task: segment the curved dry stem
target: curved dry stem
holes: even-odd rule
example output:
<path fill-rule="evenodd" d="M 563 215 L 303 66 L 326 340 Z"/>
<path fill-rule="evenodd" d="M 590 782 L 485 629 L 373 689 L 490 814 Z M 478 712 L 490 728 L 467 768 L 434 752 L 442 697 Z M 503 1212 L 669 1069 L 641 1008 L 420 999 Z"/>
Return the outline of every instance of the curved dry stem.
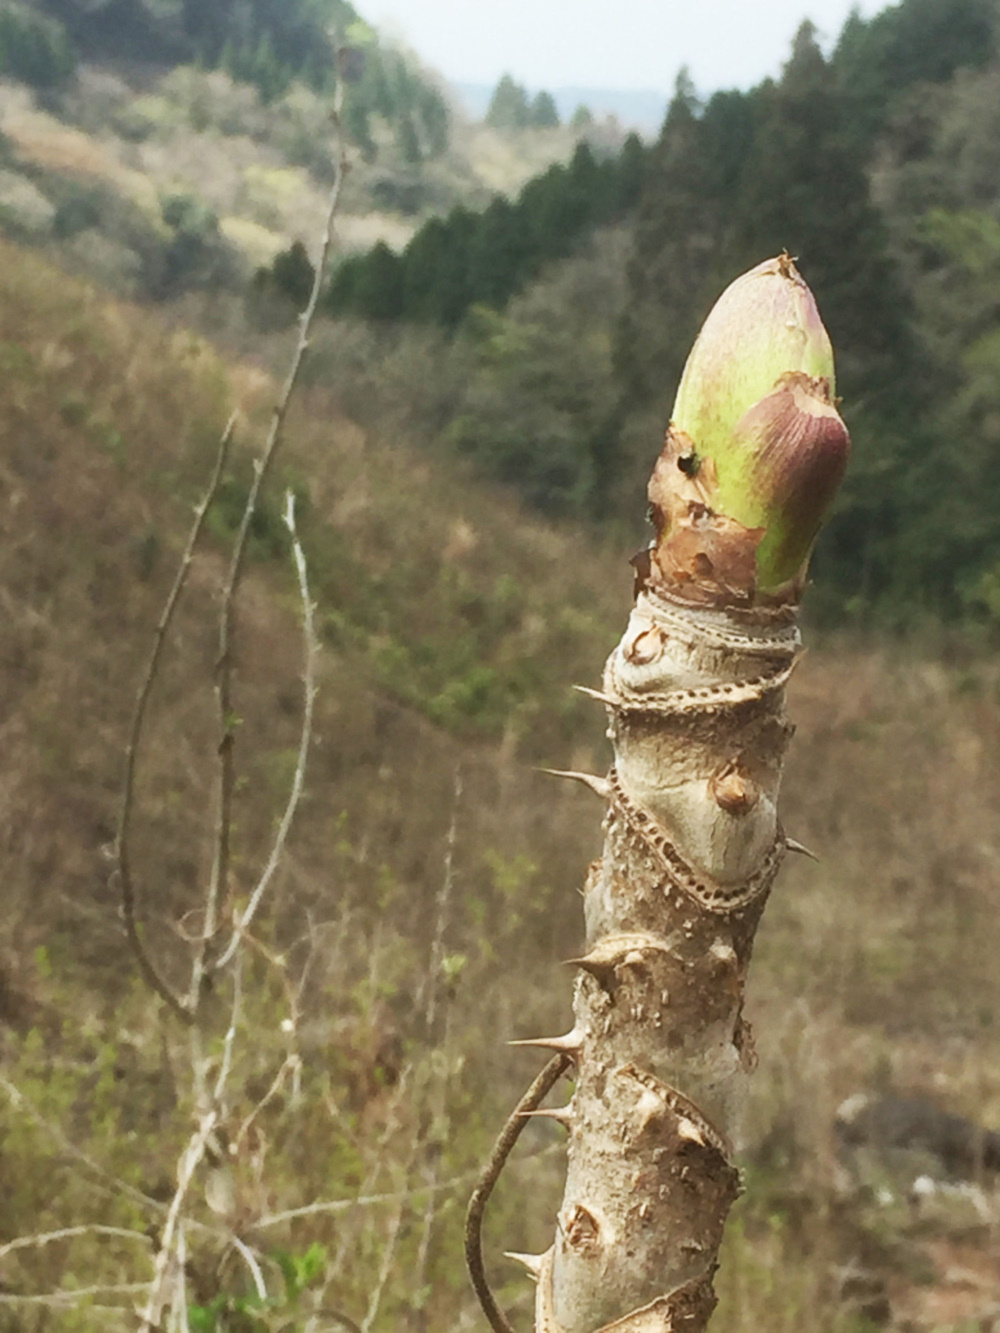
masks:
<path fill-rule="evenodd" d="M 482 1252 L 482 1221 L 488 1201 L 510 1154 L 528 1121 L 527 1113 L 535 1110 L 572 1062 L 568 1055 L 560 1054 L 552 1057 L 530 1086 L 506 1122 L 481 1172 L 467 1209 L 465 1229 L 465 1257 L 471 1281 L 486 1317 L 495 1333 L 514 1333 L 512 1326 L 497 1305 L 486 1277 Z"/>
<path fill-rule="evenodd" d="M 146 670 L 139 688 L 127 745 L 119 821 L 115 844 L 116 861 L 120 885 L 123 918 L 128 939 L 145 980 L 177 1016 L 187 1023 L 192 1022 L 192 1014 L 160 974 L 146 950 L 136 921 L 136 897 L 130 858 L 130 833 L 140 744 L 149 700 L 158 672 L 164 644 L 188 576 L 194 553 L 201 537 L 208 512 L 215 498 L 227 463 L 236 421 L 233 413 L 221 435 L 212 475 L 207 488 L 195 511 L 195 520 L 190 531 L 175 578 L 155 631 L 153 644 Z"/>
<path fill-rule="evenodd" d="M 242 578 L 249 535 L 261 490 L 270 472 L 283 437 L 285 421 L 309 345 L 309 338 L 322 290 L 346 168 L 346 148 L 339 121 L 343 85 L 339 82 L 334 111 L 336 142 L 335 180 L 330 195 L 312 289 L 305 309 L 300 318 L 299 335 L 286 377 L 273 411 L 263 453 L 255 463 L 254 476 L 234 544 L 228 575 L 223 593 L 219 627 L 219 650 L 216 668 L 216 688 L 220 731 L 215 850 L 212 873 L 206 905 L 204 940 L 195 964 L 192 982 L 193 1003 L 197 1008 L 202 981 L 208 969 L 209 955 L 217 928 L 220 904 L 226 901 L 229 889 L 230 844 L 235 773 L 234 760 L 235 722 L 232 688 L 233 653 L 236 599 Z M 227 961 L 235 944 L 235 936 L 226 952 Z"/>
<path fill-rule="evenodd" d="M 296 530 L 293 494 L 287 492 L 284 520 L 291 536 L 303 611 L 303 631 L 305 647 L 304 694 L 303 715 L 296 766 L 287 802 L 268 860 L 244 910 L 236 923 L 230 942 L 215 964 L 214 971 L 225 967 L 233 958 L 245 933 L 252 922 L 280 864 L 289 832 L 302 795 L 312 734 L 314 708 L 316 693 L 316 666 L 319 650 L 305 558 Z M 206 930 L 206 945 L 210 931 Z"/>

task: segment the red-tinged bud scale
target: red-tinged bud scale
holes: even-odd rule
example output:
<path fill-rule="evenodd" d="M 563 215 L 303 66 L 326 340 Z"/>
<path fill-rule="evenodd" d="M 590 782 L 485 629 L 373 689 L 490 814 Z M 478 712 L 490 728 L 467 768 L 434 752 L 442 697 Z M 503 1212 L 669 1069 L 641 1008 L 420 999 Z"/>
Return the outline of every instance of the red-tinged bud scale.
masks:
<path fill-rule="evenodd" d="M 650 499 L 658 534 L 651 560 L 651 576 L 688 601 L 712 604 L 752 601 L 756 594 L 793 599 L 798 595 L 809 553 L 844 473 L 850 448 L 849 435 L 833 403 L 834 355 L 814 299 L 790 258 L 786 255 L 764 262 L 729 285 L 709 314 L 685 366 L 665 447 L 650 482 Z"/>
<path fill-rule="evenodd" d="M 831 400 L 827 381 L 794 371 L 783 378 L 778 387 L 748 410 L 733 429 L 733 455 L 718 466 L 719 478 L 716 502 L 720 509 L 752 527 L 766 530 L 757 552 L 757 586 L 766 592 L 794 579 L 807 561 L 814 541 L 842 479 L 849 454 L 849 434 Z"/>

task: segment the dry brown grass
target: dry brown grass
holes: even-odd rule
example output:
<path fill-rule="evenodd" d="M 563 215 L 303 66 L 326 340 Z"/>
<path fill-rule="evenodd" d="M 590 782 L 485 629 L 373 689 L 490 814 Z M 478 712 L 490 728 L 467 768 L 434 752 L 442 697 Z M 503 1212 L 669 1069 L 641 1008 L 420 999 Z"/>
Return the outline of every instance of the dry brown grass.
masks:
<path fill-rule="evenodd" d="M 577 889 L 599 841 L 599 805 L 533 772 L 532 764 L 603 766 L 602 718 L 570 695 L 573 681 L 593 682 L 628 610 L 628 568 L 578 530 L 549 528 L 451 469 L 355 426 L 316 387 L 294 416 L 285 477 L 309 495 L 303 526 L 325 633 L 316 758 L 267 931 L 291 949 L 307 915 L 330 928 L 309 998 L 309 1067 L 353 1125 L 410 1127 L 377 1071 L 392 1042 L 416 1043 L 410 1013 L 439 879 L 458 763 L 465 773 L 447 950 L 467 958 L 450 1000 L 449 1170 L 466 1171 L 532 1071 L 530 1057 L 504 1049 L 505 1038 L 559 1030 L 568 1013 L 568 976 L 557 962 L 575 953 L 581 929 Z M 826 641 L 808 656 L 793 681 L 789 709 L 798 725 L 783 798 L 787 828 L 823 858 L 784 870 L 762 928 L 749 1000 L 762 1057 L 747 1116 L 751 1190 L 729 1239 L 720 1328 L 835 1333 L 864 1328 L 835 1298 L 835 1270 L 856 1261 L 884 1275 L 900 1329 L 973 1329 L 1000 1296 L 990 1227 L 928 1222 L 849 1190 L 832 1138 L 832 1110 L 850 1091 L 878 1086 L 931 1093 L 949 1108 L 1000 1128 L 1000 941 L 996 905 L 1000 842 L 1000 705 L 995 664 L 978 658 L 953 666 L 894 645 Z M 0 673 L 5 910 L 0 938 L 0 1059 L 5 1070 L 22 1070 L 25 1033 L 34 1028 L 53 1070 L 86 1066 L 88 1043 L 108 1043 L 152 1062 L 164 1039 L 157 1018 L 133 983 L 103 849 L 113 833 L 121 752 L 138 670 L 215 437 L 233 399 L 259 424 L 272 384 L 254 365 L 224 366 L 205 343 L 75 285 L 23 252 L 0 251 Z M 207 870 L 215 602 L 222 568 L 221 527 L 200 560 L 158 694 L 144 767 L 137 851 L 150 939 L 169 970 L 180 949 L 175 918 L 198 900 Z M 300 650 L 291 577 L 263 532 L 240 615 L 238 891 L 246 891 L 265 846 L 295 741 Z M 270 1120 L 273 1207 L 354 1182 L 356 1167 L 321 1108 L 303 1121 Z M 488 1238 L 493 1252 L 542 1244 L 558 1192 L 558 1162 L 532 1165 L 532 1208 L 523 1208 L 521 1175 L 502 1188 Z M 459 1330 L 473 1319 L 458 1260 L 458 1205 L 446 1203 L 436 1223 L 429 1327 Z M 3 1156 L 11 1197 L 1 1237 L 93 1206 L 71 1181 L 55 1201 L 32 1174 L 31 1155 Z M 447 691 L 468 683 L 469 661 L 524 684 L 521 694 L 488 694 L 485 715 L 441 712 Z M 49 1111 L 105 1151 L 114 1140 L 86 1108 L 87 1083 L 66 1103 L 52 1074 Z M 343 1300 L 356 1311 L 383 1232 L 364 1226 Z M 411 1252 L 403 1246 L 385 1318 L 403 1326 Z M 136 1155 L 136 1171 L 168 1172 L 172 1158 L 155 1134 Z M 527 1289 L 497 1260 L 507 1299 L 527 1310 Z M 295 1246 L 338 1234 L 322 1227 L 288 1232 Z M 269 1048 L 263 1038 L 247 1086 L 264 1076 Z M 274 1027 L 274 997 L 265 1001 L 262 1035 Z"/>

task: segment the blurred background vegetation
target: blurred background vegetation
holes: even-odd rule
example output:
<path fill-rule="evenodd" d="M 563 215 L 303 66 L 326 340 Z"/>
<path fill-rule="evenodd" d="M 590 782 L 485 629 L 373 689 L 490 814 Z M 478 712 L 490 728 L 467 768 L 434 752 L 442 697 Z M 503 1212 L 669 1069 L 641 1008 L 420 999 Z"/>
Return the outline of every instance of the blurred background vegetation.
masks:
<path fill-rule="evenodd" d="M 146 932 L 164 970 L 178 977 L 211 863 L 215 617 L 225 558 L 305 293 L 331 172 L 332 25 L 355 53 L 341 68 L 352 157 L 332 271 L 285 454 L 255 522 L 240 619 L 236 899 L 250 892 L 295 763 L 303 666 L 280 490 L 296 493 L 323 646 L 314 757 L 291 846 L 243 973 L 245 1004 L 221 1154 L 199 1181 L 188 1248 L 192 1329 L 349 1328 L 422 1332 L 482 1328 L 461 1264 L 461 1214 L 478 1162 L 536 1065 L 505 1040 L 563 1030 L 582 926 L 578 888 L 600 841 L 598 804 L 536 772 L 538 766 L 603 770 L 603 716 L 570 687 L 595 683 L 630 604 L 628 557 L 644 540 L 644 490 L 685 354 L 707 308 L 734 273 L 785 247 L 798 256 L 832 333 L 855 454 L 844 496 L 818 551 L 807 609 L 813 651 L 791 684 L 794 743 L 784 797 L 784 823 L 823 859 L 784 870 L 759 940 L 750 1004 L 761 1054 L 742 1147 L 749 1188 L 728 1233 L 717 1324 L 732 1333 L 993 1330 L 1000 1311 L 1000 1207 L 989 1180 L 950 1181 L 933 1153 L 846 1155 L 834 1111 L 848 1094 L 909 1092 L 999 1129 L 1000 672 L 994 658 L 1000 620 L 1000 58 L 993 5 L 985 0 L 910 0 L 846 25 L 828 57 L 804 25 L 780 80 L 702 100 L 683 75 L 654 141 L 581 108 L 562 125 L 552 98 L 503 79 L 482 123 L 464 114 L 417 55 L 385 42 L 342 0 L 0 0 L 0 670 L 4 892 L 0 965 L 0 1330 L 130 1329 L 194 1110 L 186 1037 L 141 985 L 125 946 L 109 858 L 133 689 L 227 413 L 239 406 L 236 460 L 211 517 L 155 698 L 135 835 Z M 531 1289 L 500 1252 L 544 1248 L 562 1185 L 558 1129 L 533 1125 L 487 1220 L 490 1270 L 508 1309 L 528 1321 Z M 259 1254 L 274 1304 L 260 1307 L 232 1235 Z M 11 1247 L 18 1237 L 68 1229 L 45 1247 Z M 220 1000 L 211 1013 L 220 1047 L 229 1011 Z M 929 1172 L 944 1188 L 913 1193 L 913 1179 Z"/>

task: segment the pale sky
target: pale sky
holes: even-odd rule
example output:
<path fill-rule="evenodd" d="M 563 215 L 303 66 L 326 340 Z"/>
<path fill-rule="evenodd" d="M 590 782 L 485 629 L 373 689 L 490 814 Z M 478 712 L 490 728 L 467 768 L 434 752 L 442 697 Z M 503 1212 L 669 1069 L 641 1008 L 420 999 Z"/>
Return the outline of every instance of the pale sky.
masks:
<path fill-rule="evenodd" d="M 619 90 L 632 89 L 670 90 L 680 66 L 687 64 L 700 94 L 731 87 L 748 88 L 766 76 L 779 74 L 798 24 L 807 16 L 816 24 L 825 50 L 832 44 L 855 0 L 355 0 L 355 6 L 366 20 L 401 37 L 429 64 L 450 80 L 493 85 L 505 71 L 532 90 L 577 86 Z M 884 0 L 856 0 L 857 7 L 865 18 L 887 6 Z"/>

